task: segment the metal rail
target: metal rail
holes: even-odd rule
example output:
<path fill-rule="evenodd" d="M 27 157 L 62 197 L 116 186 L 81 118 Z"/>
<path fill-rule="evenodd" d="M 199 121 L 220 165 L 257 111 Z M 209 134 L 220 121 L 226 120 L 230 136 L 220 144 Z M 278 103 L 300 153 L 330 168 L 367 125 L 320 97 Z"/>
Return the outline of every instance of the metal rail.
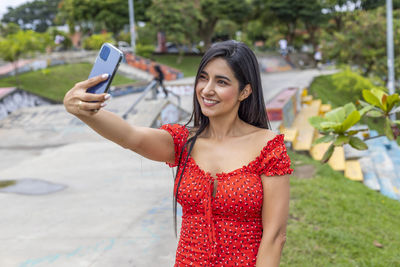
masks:
<path fill-rule="evenodd" d="M 153 93 L 153 99 L 156 99 L 157 95 L 157 87 L 159 84 L 156 80 L 152 80 L 147 86 L 144 90 L 141 95 L 123 115 L 122 114 L 123 119 L 127 119 L 128 115 L 133 112 L 134 114 L 134 110 L 135 108 L 140 102 L 148 93 L 150 91 L 154 92 Z M 178 102 L 178 107 L 181 108 L 181 97 L 171 91 L 168 91 L 168 93 L 176 97 Z"/>
<path fill-rule="evenodd" d="M 150 83 L 145 89 L 142 93 L 140 97 L 136 100 L 128 110 L 122 115 L 123 119 L 127 119 L 128 115 L 132 112 L 140 101 L 145 97 L 147 93 L 153 89 L 156 89 L 154 88 L 157 84 L 158 86 L 158 82 L 154 80 L 150 82 Z"/>

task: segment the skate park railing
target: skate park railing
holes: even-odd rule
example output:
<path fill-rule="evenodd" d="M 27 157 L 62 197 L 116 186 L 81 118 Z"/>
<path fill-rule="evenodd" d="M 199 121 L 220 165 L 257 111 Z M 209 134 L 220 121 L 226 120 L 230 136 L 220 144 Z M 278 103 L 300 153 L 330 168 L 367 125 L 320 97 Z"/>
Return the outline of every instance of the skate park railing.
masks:
<path fill-rule="evenodd" d="M 135 108 L 151 90 L 152 94 L 152 99 L 156 99 L 157 97 L 157 88 L 159 84 L 156 80 L 152 80 L 147 86 L 141 94 L 140 96 L 122 116 L 125 120 L 128 118 L 129 114 L 134 114 L 135 112 Z M 179 108 L 181 108 L 181 97 L 178 95 L 170 91 L 167 91 L 175 97 L 177 98 L 177 100 Z"/>

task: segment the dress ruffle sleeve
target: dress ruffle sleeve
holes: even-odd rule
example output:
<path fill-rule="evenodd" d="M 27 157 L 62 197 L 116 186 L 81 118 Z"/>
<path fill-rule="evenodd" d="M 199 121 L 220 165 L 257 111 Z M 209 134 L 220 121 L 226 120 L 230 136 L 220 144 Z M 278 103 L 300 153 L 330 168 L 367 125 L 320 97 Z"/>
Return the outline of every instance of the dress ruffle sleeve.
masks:
<path fill-rule="evenodd" d="M 290 167 L 291 163 L 290 159 L 287 153 L 286 147 L 284 143 L 284 135 L 277 135 L 275 138 L 269 141 L 262 151 L 257 163 L 258 166 L 257 171 L 259 175 L 273 176 L 280 175 L 290 174 L 294 171 Z"/>
<path fill-rule="evenodd" d="M 166 130 L 172 136 L 174 144 L 175 152 L 175 162 L 172 164 L 168 162 L 165 163 L 171 167 L 176 167 L 178 164 L 180 154 L 187 140 L 188 135 L 189 133 L 186 127 L 182 125 L 178 124 L 165 124 L 160 127 L 160 129 Z"/>

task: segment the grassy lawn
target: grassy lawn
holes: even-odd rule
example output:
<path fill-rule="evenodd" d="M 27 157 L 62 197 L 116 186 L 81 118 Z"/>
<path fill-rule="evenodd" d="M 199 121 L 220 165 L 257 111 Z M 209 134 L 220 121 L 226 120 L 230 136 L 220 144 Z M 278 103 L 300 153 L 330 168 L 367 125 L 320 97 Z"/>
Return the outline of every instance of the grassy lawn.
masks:
<path fill-rule="evenodd" d="M 158 62 L 169 66 L 177 69 L 183 72 L 184 76 L 184 77 L 188 77 L 195 76 L 201 59 L 201 56 L 184 56 L 181 63 L 179 64 L 177 63 L 177 59 L 178 55 L 154 55 L 153 54 L 152 59 Z"/>
<path fill-rule="evenodd" d="M 77 82 L 87 79 L 93 64 L 86 63 L 81 63 L 77 64 L 69 64 L 56 66 L 43 70 L 25 73 L 18 75 L 21 84 L 20 88 L 38 95 L 60 102 L 62 102 L 65 93 Z M 0 87 L 16 87 L 15 77 L 7 77 L 0 80 Z M 114 78 L 112 85 L 131 83 L 133 82 L 133 80 L 117 74 Z"/>
<path fill-rule="evenodd" d="M 327 103 L 331 104 L 333 108 L 337 107 L 349 102 L 350 96 L 344 95 L 343 92 L 338 92 L 335 87 L 332 80 L 332 75 L 323 75 L 315 78 L 309 88 L 309 94 L 313 95 L 314 98 L 322 99 L 322 103 Z"/>
<path fill-rule="evenodd" d="M 332 75 L 322 75 L 324 76 L 319 76 L 315 78 L 309 88 L 309 93 L 315 98 L 321 99 L 322 103 L 326 104 L 327 103 L 332 105 L 332 108 L 342 106 L 347 103 L 351 102 L 352 95 L 350 92 L 338 91 L 333 83 L 332 79 Z M 361 124 L 365 124 L 369 126 L 369 128 L 378 131 L 378 133 L 383 134 L 384 124 L 384 120 L 380 119 L 367 118 L 363 118 L 360 122 Z"/>
<path fill-rule="evenodd" d="M 349 180 L 340 173 L 332 170 L 328 164 L 323 165 L 306 156 L 289 151 L 293 168 L 305 164 L 312 164 L 316 169 L 316 175 L 311 179 L 298 179 L 292 175 L 291 182 L 291 193 L 290 216 L 288 223 L 287 240 L 283 253 L 281 266 L 308 266 L 312 267 L 321 266 L 400 266 L 400 228 L 399 224 L 400 218 L 400 202 L 388 198 L 368 188 L 360 183 Z M 375 240 L 384 246 L 380 249 L 374 245 Z"/>

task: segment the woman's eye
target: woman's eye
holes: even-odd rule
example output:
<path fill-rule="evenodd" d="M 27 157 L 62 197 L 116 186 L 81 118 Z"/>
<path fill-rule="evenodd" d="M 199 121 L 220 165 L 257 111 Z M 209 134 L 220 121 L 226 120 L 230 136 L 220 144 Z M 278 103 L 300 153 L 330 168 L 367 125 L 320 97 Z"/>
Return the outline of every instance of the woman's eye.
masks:
<path fill-rule="evenodd" d="M 222 85 L 227 85 L 227 83 L 223 80 L 219 80 L 218 83 Z"/>

